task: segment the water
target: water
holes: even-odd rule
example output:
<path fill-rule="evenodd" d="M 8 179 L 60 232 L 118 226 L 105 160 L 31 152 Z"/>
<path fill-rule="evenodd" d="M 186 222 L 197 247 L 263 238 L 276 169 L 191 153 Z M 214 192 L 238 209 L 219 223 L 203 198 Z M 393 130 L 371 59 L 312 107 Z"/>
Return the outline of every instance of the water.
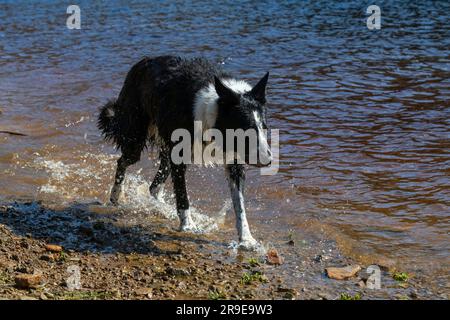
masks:
<path fill-rule="evenodd" d="M 147 1 L 78 1 L 82 16 L 81 30 L 68 30 L 65 25 L 67 4 L 54 1 L 0 1 L 0 130 L 24 133 L 26 137 L 0 133 L 0 199 L 6 201 L 27 197 L 33 199 L 82 202 L 97 201 L 106 202 L 112 181 L 117 154 L 112 147 L 103 142 L 95 126 L 97 109 L 109 99 L 117 96 L 129 67 L 145 55 L 175 54 L 186 56 L 204 55 L 236 75 L 253 83 L 267 71 L 271 72 L 269 83 L 269 118 L 271 127 L 280 129 L 280 173 L 271 177 L 260 177 L 256 169 L 249 170 L 247 205 L 251 223 L 257 229 L 280 234 L 312 228 L 338 241 L 341 250 L 363 261 L 375 254 L 394 259 L 406 267 L 431 278 L 449 268 L 450 194 L 450 29 L 448 24 L 450 8 L 448 1 L 381 1 L 382 29 L 377 31 L 367 30 L 365 9 L 372 3 L 356 1 L 337 3 L 326 1 L 303 3 L 292 1 L 244 1 L 237 8 L 231 1 L 213 5 L 211 1 L 151 3 Z M 230 207 L 222 170 L 192 168 L 188 177 L 190 199 L 205 225 L 214 225 Z M 152 154 L 130 169 L 126 182 L 125 203 L 132 208 L 150 206 L 146 188 L 157 167 Z M 169 209 L 160 210 L 173 219 L 173 200 L 167 197 Z"/>

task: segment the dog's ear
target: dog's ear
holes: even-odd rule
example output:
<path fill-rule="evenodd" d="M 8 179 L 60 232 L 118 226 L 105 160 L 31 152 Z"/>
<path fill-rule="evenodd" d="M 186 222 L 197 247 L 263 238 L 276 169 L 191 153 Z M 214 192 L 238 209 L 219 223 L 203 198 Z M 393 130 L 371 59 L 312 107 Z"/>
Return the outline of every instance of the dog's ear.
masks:
<path fill-rule="evenodd" d="M 214 78 L 215 84 L 215 89 L 219 97 L 229 102 L 238 103 L 239 101 L 239 95 L 231 89 L 224 84 L 219 78 L 215 76 Z"/>
<path fill-rule="evenodd" d="M 267 72 L 252 89 L 249 94 L 256 100 L 259 102 L 264 103 L 266 102 L 266 97 L 265 99 L 266 93 L 266 88 L 268 80 L 269 74 L 269 72 Z"/>

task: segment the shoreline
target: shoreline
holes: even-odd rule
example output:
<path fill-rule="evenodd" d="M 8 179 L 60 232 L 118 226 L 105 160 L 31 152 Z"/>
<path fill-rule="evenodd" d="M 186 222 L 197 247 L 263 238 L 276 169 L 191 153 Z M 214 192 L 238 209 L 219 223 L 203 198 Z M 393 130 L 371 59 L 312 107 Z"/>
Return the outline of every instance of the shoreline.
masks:
<path fill-rule="evenodd" d="M 321 239 L 300 239 L 294 234 L 281 241 L 271 243 L 283 259 L 281 265 L 268 263 L 266 255 L 232 249 L 224 240 L 232 238 L 234 232 L 224 227 L 211 234 L 187 234 L 174 231 L 175 222 L 153 214 L 139 213 L 131 220 L 123 208 L 113 210 L 98 204 L 65 206 L 28 201 L 22 201 L 15 204 L 0 204 L 0 298 L 7 299 L 220 299 L 446 299 L 446 293 L 432 292 L 414 276 L 403 283 L 392 279 L 393 271 L 381 263 L 382 288 L 378 290 L 367 289 L 365 281 L 367 277 L 366 266 L 360 264 L 361 270 L 356 275 L 345 280 L 330 279 L 324 269 L 330 267 L 343 267 L 358 264 L 355 260 L 341 254 L 334 241 Z M 67 288 L 67 279 L 70 275 L 66 269 L 71 266 L 78 266 L 81 277 L 81 289 L 72 291 Z M 39 284 L 23 289 L 18 288 L 15 279 L 20 274 L 40 275 Z M 45 248 L 50 243 L 61 247 L 61 251 L 53 252 Z"/>

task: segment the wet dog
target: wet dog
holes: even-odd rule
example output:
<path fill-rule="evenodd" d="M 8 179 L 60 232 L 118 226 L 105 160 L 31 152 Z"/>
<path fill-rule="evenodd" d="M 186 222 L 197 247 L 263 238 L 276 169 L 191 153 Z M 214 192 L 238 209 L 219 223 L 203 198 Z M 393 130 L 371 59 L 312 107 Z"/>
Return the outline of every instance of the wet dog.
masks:
<path fill-rule="evenodd" d="M 171 56 L 160 56 L 152 58 L 145 58 L 133 66 L 126 78 L 122 89 L 117 100 L 108 103 L 101 108 L 98 120 L 98 126 L 107 140 L 111 140 L 123 154 L 118 160 L 114 184 L 111 193 L 110 201 L 114 204 L 118 203 L 122 184 L 127 167 L 139 161 L 141 153 L 146 146 L 155 147 L 159 150 L 160 166 L 150 187 L 150 194 L 156 197 L 170 174 L 172 178 L 181 231 L 195 231 L 196 227 L 191 216 L 185 181 L 186 164 L 173 161 L 171 156 L 175 143 L 172 139 L 172 135 L 175 130 L 182 128 L 194 135 L 194 121 L 200 121 L 204 129 L 216 129 L 224 134 L 229 129 L 253 129 L 257 134 L 257 146 L 246 145 L 245 158 L 256 148 L 259 150 L 256 165 L 270 163 L 272 155 L 267 142 L 266 128 L 266 87 L 268 79 L 268 73 L 253 87 L 246 82 L 235 79 L 216 65 L 203 58 L 187 59 Z M 245 248 L 254 248 L 257 244 L 250 231 L 246 216 L 243 193 L 244 189 L 245 171 L 244 164 L 235 161 L 225 165 L 236 217 L 236 225 L 241 246 Z"/>

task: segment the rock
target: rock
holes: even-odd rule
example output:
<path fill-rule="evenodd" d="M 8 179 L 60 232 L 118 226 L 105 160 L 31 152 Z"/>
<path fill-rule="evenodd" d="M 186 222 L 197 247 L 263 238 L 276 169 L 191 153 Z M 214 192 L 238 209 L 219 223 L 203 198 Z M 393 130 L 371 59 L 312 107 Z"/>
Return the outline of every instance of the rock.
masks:
<path fill-rule="evenodd" d="M 68 260 L 68 261 L 73 262 L 79 262 L 82 260 L 78 257 L 70 257 Z"/>
<path fill-rule="evenodd" d="M 357 272 L 361 270 L 361 267 L 358 265 L 348 265 L 350 266 L 342 267 L 330 267 L 325 269 L 326 272 L 329 278 L 338 280 L 342 280 L 350 278 L 354 276 Z"/>
<path fill-rule="evenodd" d="M 269 264 L 280 265 L 283 263 L 283 259 L 278 253 L 276 249 L 270 249 L 267 253 L 267 261 Z"/>
<path fill-rule="evenodd" d="M 145 296 L 149 298 L 152 298 L 153 294 L 153 289 L 151 288 L 140 288 L 135 291 L 135 293 L 136 295 L 141 296 Z"/>
<path fill-rule="evenodd" d="M 334 300 L 334 297 L 327 293 L 321 293 L 323 292 L 319 293 L 318 292 L 318 296 L 320 299 L 327 300 Z"/>
<path fill-rule="evenodd" d="M 45 247 L 46 250 L 48 251 L 57 253 L 62 252 L 63 248 L 60 246 L 59 245 L 47 244 Z"/>
<path fill-rule="evenodd" d="M 319 263 L 323 261 L 323 256 L 320 254 L 319 254 L 315 256 L 313 260 L 315 263 Z"/>
<path fill-rule="evenodd" d="M 20 274 L 15 277 L 15 283 L 17 288 L 24 289 L 35 288 L 39 286 L 42 282 L 42 276 L 39 274 Z"/>
<path fill-rule="evenodd" d="M 3 269 L 9 272 L 13 272 L 15 267 L 15 263 L 8 261 L 4 261 L 0 260 L 0 269 Z"/>
<path fill-rule="evenodd" d="M 26 240 L 23 240 L 20 244 L 21 247 L 25 249 L 29 249 L 30 245 L 29 244 Z"/>
<path fill-rule="evenodd" d="M 166 268 L 166 273 L 173 276 L 189 276 L 190 274 L 189 270 L 184 269 L 180 268 L 177 268 L 170 267 Z"/>
<path fill-rule="evenodd" d="M 54 258 L 53 254 L 45 254 L 41 256 L 40 259 L 44 261 L 53 262 L 55 261 L 55 256 Z"/>
<path fill-rule="evenodd" d="M 121 299 L 122 298 L 122 294 L 120 290 L 116 289 L 112 290 L 111 292 L 113 296 L 114 297 L 118 299 Z"/>
<path fill-rule="evenodd" d="M 287 299 L 291 299 L 291 300 L 296 298 L 299 294 L 299 292 L 295 289 L 291 288 L 279 287 L 278 286 L 277 291 L 285 294 L 282 296 Z"/>
<path fill-rule="evenodd" d="M 20 295 L 19 300 L 38 300 L 37 298 L 28 296 L 21 296 Z"/>

